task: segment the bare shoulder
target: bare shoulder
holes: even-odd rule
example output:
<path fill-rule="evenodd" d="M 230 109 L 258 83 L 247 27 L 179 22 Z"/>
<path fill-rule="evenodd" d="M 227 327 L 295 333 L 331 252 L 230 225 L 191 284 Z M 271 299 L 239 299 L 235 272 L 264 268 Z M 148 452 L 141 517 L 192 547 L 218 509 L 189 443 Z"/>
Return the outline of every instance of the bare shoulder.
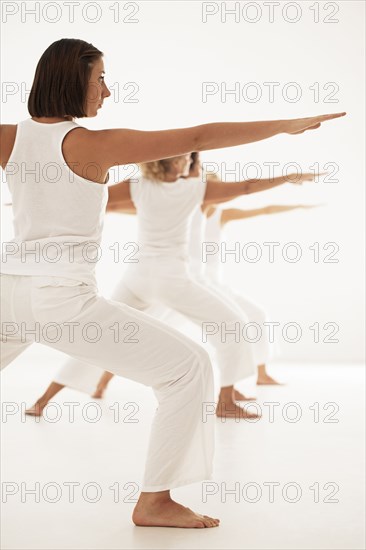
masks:
<path fill-rule="evenodd" d="M 84 143 L 90 142 L 94 133 L 94 132 L 84 127 L 76 127 L 73 131 L 69 131 L 66 135 L 65 139 L 64 140 L 64 144 L 69 142 L 74 144 L 73 145 L 77 143 Z"/>
<path fill-rule="evenodd" d="M 67 133 L 63 141 L 62 150 L 63 155 L 66 162 L 75 173 L 82 177 L 86 177 L 88 173 L 87 178 L 98 183 L 105 183 L 110 166 L 105 161 L 103 154 L 103 150 L 101 138 L 97 136 L 99 132 L 82 127 L 78 127 Z M 90 172 L 88 168 L 92 166 L 96 167 L 96 173 Z"/>
<path fill-rule="evenodd" d="M 100 145 L 104 138 L 110 134 L 111 130 L 90 130 L 82 126 L 79 126 L 72 131 L 67 134 L 67 137 L 73 138 L 77 141 L 81 141 L 86 142 L 91 145 L 95 144 L 96 145 Z"/>
<path fill-rule="evenodd" d="M 0 164 L 4 170 L 7 163 L 14 145 L 16 134 L 17 129 L 17 125 L 9 124 L 0 124 Z"/>
<path fill-rule="evenodd" d="M 64 153 L 74 160 L 75 155 L 82 162 L 95 162 L 101 167 L 103 171 L 107 170 L 112 166 L 118 164 L 118 155 L 113 154 L 113 145 L 116 140 L 116 135 L 120 135 L 121 129 L 111 129 L 91 130 L 81 127 L 68 133 L 64 141 L 63 148 Z"/>
<path fill-rule="evenodd" d="M 103 138 L 100 131 L 90 130 L 83 127 L 79 127 L 67 133 L 63 143 L 63 148 L 64 152 L 76 152 L 83 157 L 85 156 L 91 156 L 98 155 L 98 151 L 102 142 Z"/>
<path fill-rule="evenodd" d="M 94 137 L 95 132 L 83 127 L 79 127 L 67 133 L 63 141 L 62 148 L 64 156 L 73 160 L 76 158 L 87 162 L 89 156 L 91 162 L 96 155 L 98 158 L 95 136 Z"/>

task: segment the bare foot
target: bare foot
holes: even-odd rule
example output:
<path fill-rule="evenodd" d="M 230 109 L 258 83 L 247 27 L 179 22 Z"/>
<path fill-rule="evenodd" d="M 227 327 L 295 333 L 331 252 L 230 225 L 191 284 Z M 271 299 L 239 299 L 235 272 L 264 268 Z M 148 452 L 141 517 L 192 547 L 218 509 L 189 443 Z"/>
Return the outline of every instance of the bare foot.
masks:
<path fill-rule="evenodd" d="M 217 527 L 221 520 L 198 514 L 174 501 L 169 497 L 168 499 L 153 501 L 147 501 L 140 499 L 135 507 L 132 518 L 133 522 L 137 526 L 164 527 L 189 528 L 202 528 Z"/>
<path fill-rule="evenodd" d="M 234 389 L 233 396 L 234 401 L 255 401 L 256 399 L 256 397 L 251 397 L 245 396 L 240 392 L 239 391 Z"/>
<path fill-rule="evenodd" d="M 111 379 L 113 378 L 114 374 L 108 371 L 105 371 L 99 380 L 94 394 L 90 397 L 100 399 L 102 398 L 107 387 Z"/>
<path fill-rule="evenodd" d="M 250 412 L 241 407 L 234 402 L 222 401 L 219 400 L 216 410 L 216 416 L 226 418 L 251 419 L 260 418 L 262 414 L 254 412 Z"/>
<path fill-rule="evenodd" d="M 37 401 L 34 406 L 26 410 L 25 411 L 26 416 L 27 415 L 36 416 L 42 416 L 43 411 L 47 403 L 45 403 L 41 401 Z"/>
<path fill-rule="evenodd" d="M 280 382 L 277 381 L 268 375 L 267 374 L 263 374 L 265 375 L 258 376 L 257 381 L 257 385 L 285 385 Z"/>

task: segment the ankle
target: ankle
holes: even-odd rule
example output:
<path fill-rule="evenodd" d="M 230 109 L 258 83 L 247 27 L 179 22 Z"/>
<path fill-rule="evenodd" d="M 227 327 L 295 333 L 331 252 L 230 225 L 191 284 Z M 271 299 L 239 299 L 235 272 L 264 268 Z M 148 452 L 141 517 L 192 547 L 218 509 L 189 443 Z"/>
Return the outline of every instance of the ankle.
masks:
<path fill-rule="evenodd" d="M 167 502 L 171 500 L 170 491 L 165 491 L 161 492 L 142 492 L 140 495 L 138 503 L 142 504 L 150 504 L 155 505 L 159 503 L 162 503 Z"/>
<path fill-rule="evenodd" d="M 234 391 L 234 386 L 230 386 L 228 387 L 222 387 L 220 391 L 219 397 L 219 401 L 231 401 L 235 390 Z"/>
<path fill-rule="evenodd" d="M 264 364 L 260 364 L 262 365 L 258 365 L 257 369 L 258 377 L 265 376 L 267 375 L 266 370 L 266 365 Z"/>

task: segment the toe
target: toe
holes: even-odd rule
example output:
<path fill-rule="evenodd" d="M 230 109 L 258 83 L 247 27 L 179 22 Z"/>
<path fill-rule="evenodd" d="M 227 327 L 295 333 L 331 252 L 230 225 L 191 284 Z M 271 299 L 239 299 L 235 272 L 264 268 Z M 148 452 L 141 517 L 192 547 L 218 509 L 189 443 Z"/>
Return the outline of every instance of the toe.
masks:
<path fill-rule="evenodd" d="M 205 522 L 201 521 L 196 521 L 194 525 L 195 528 L 204 528 L 206 527 Z"/>
<path fill-rule="evenodd" d="M 214 527 L 218 525 L 219 520 L 216 519 L 208 516 L 202 516 L 205 518 L 205 522 L 207 522 L 209 526 L 210 527 Z"/>

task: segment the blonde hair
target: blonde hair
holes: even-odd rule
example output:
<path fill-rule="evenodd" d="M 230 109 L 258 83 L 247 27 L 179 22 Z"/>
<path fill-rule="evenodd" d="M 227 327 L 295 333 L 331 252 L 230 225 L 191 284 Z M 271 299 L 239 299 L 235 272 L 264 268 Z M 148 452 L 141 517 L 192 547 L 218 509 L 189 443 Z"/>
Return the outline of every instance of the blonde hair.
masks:
<path fill-rule="evenodd" d="M 221 181 L 220 179 L 215 172 L 206 171 L 205 174 L 207 180 L 218 182 Z"/>
<path fill-rule="evenodd" d="M 165 175 L 169 172 L 171 164 L 174 160 L 181 158 L 181 154 L 180 156 L 172 157 L 167 159 L 163 159 L 156 161 L 148 162 L 139 164 L 142 175 L 148 179 L 158 182 L 160 181 L 164 181 Z"/>

